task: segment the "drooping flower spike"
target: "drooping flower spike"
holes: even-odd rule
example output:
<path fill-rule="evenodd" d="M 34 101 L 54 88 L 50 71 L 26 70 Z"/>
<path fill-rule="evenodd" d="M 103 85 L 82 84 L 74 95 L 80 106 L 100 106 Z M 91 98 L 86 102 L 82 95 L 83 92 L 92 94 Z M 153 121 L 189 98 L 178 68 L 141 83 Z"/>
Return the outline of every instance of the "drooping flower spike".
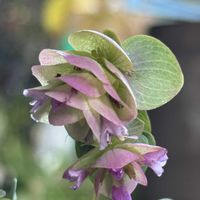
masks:
<path fill-rule="evenodd" d="M 86 142 L 88 131 L 90 128 L 100 146 L 101 149 L 105 148 L 111 139 L 110 138 L 111 134 L 117 136 L 119 139 L 124 140 L 124 136 L 128 135 L 126 125 L 137 117 L 137 110 L 134 96 L 124 75 L 113 64 L 106 60 L 104 66 L 102 66 L 96 61 L 89 57 L 84 56 L 74 55 L 68 52 L 52 50 L 43 50 L 40 54 L 40 61 L 41 65 L 32 67 L 32 73 L 40 82 L 43 86 L 24 90 L 24 95 L 28 96 L 33 98 L 31 114 L 33 118 L 38 121 L 43 120 L 43 115 L 46 114 L 49 122 L 54 125 L 63 125 L 72 127 L 73 125 L 77 127 L 77 122 L 82 120 L 82 124 L 85 126 L 89 126 L 89 129 L 85 129 L 87 133 L 81 133 L 79 137 L 71 131 L 69 134 L 77 140 L 86 139 L 82 142 Z M 84 134 L 85 138 L 81 138 Z"/>
<path fill-rule="evenodd" d="M 95 177 L 93 182 L 97 197 L 98 197 L 100 193 L 108 197 L 112 197 L 113 200 L 126 200 L 131 199 L 131 194 L 134 190 L 138 183 L 147 186 L 147 180 L 144 171 L 142 167 L 146 166 L 151 168 L 157 175 L 157 176 L 161 176 L 163 172 L 163 167 L 166 163 L 168 158 L 167 155 L 167 150 L 161 147 L 138 143 L 124 143 L 111 147 L 113 148 L 107 147 L 104 151 L 100 151 L 97 149 L 92 150 L 79 159 L 76 163 L 66 170 L 63 177 L 73 183 L 72 189 L 77 189 L 85 179 L 88 175 Z"/>
<path fill-rule="evenodd" d="M 31 111 L 31 116 L 34 120 L 47 123 L 58 126 L 65 126 L 68 133 L 76 142 L 76 146 L 77 154 L 79 158 L 76 163 L 66 170 L 63 177 L 73 183 L 71 188 L 75 190 L 80 187 L 81 184 L 89 175 L 92 179 L 97 200 L 101 194 L 113 200 L 131 200 L 131 194 L 138 184 L 147 185 L 147 179 L 144 172 L 145 167 L 149 167 L 160 177 L 163 172 L 163 167 L 167 161 L 167 150 L 161 147 L 155 145 L 155 140 L 151 132 L 150 122 L 146 111 L 156 108 L 166 103 L 174 97 L 180 90 L 183 85 L 183 75 L 176 59 L 172 52 L 161 42 L 154 38 L 142 35 L 130 37 L 120 44 L 120 41 L 114 33 L 110 32 L 101 33 L 89 30 L 84 30 L 73 33 L 68 40 L 75 50 L 71 51 L 65 51 L 46 49 L 41 51 L 39 57 L 40 65 L 32 66 L 32 73 L 42 85 L 38 87 L 24 90 L 24 95 L 33 98 Z M 89 149 L 85 148 L 89 143 Z"/>

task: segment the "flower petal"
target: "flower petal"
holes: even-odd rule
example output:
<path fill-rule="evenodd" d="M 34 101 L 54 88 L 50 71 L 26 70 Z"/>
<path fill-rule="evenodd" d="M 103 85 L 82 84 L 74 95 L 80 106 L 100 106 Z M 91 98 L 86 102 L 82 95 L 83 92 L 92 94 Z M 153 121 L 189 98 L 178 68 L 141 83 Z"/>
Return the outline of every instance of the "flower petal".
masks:
<path fill-rule="evenodd" d="M 113 87 L 106 74 L 104 70 L 99 63 L 98 63 L 94 60 L 88 57 L 82 56 L 74 55 L 64 52 L 59 51 L 60 54 L 64 56 L 64 57 L 68 62 L 69 64 L 74 65 L 82 69 L 88 70 L 89 71 L 95 75 L 100 81 L 102 81 L 104 89 L 106 90 L 108 94 L 116 100 L 122 103 L 123 103 L 118 95 L 116 91 Z"/>
<path fill-rule="evenodd" d="M 105 118 L 117 125 L 123 125 L 119 118 L 113 109 L 113 108 L 108 98 L 108 97 L 105 96 L 105 95 L 98 98 L 96 98 L 88 99 L 88 101 L 89 105 L 101 115 Z"/>
<path fill-rule="evenodd" d="M 119 139 L 123 141 L 124 140 L 124 136 L 127 136 L 128 134 L 127 128 L 125 126 L 121 125 L 117 125 L 106 119 L 102 117 L 102 122 L 101 135 L 100 148 L 101 150 L 107 147 L 107 146 L 110 141 L 111 136 L 115 136 L 119 138 Z"/>
<path fill-rule="evenodd" d="M 113 177 L 117 180 L 121 180 L 123 178 L 124 172 L 122 168 L 120 169 L 111 169 L 110 172 Z"/>
<path fill-rule="evenodd" d="M 112 189 L 112 200 L 132 200 L 131 194 L 128 192 L 124 186 L 118 186 L 120 187 L 113 186 Z"/>
<path fill-rule="evenodd" d="M 89 174 L 87 171 L 83 170 L 77 170 L 69 169 L 65 171 L 63 175 L 63 178 L 69 180 L 71 182 L 75 182 L 75 185 L 72 186 L 71 189 L 75 190 L 79 188 L 81 184 L 86 178 Z"/>
<path fill-rule="evenodd" d="M 101 65 L 94 60 L 88 57 L 76 55 L 73 55 L 65 52 L 57 51 L 64 57 L 62 58 L 66 59 L 69 64 L 79 67 L 79 68 L 84 69 L 90 72 L 95 75 L 98 79 L 104 83 L 108 84 L 109 82 Z"/>
<path fill-rule="evenodd" d="M 78 121 L 83 118 L 83 117 L 82 113 L 78 110 L 65 105 L 61 105 L 55 110 L 51 109 L 51 111 L 49 113 L 49 122 L 53 125 L 65 125 L 74 123 Z"/>
<path fill-rule="evenodd" d="M 118 168 L 122 168 L 126 165 L 130 163 L 135 160 L 139 159 L 139 157 L 138 155 L 131 152 L 127 150 L 121 149 L 113 149 L 104 153 L 96 162 L 93 166 L 93 167 L 100 168 L 114 169 Z"/>
<path fill-rule="evenodd" d="M 50 105 L 49 98 L 45 95 L 45 91 L 51 87 L 47 85 L 48 86 L 37 87 L 23 90 L 23 94 L 28 97 L 32 97 L 34 100 L 29 104 L 33 106 L 30 112 L 31 113 L 31 117 L 34 121 L 39 122 L 48 123 L 48 113 L 50 109 Z"/>
<path fill-rule="evenodd" d="M 124 186 L 128 192 L 129 193 L 131 194 L 135 189 L 136 188 L 138 183 L 136 183 L 138 182 L 133 179 L 130 179 L 130 178 L 126 176 L 126 179 L 124 181 Z"/>
<path fill-rule="evenodd" d="M 167 153 L 166 149 L 161 149 L 155 152 L 151 152 L 144 155 L 144 164 L 150 167 L 157 175 L 158 176 L 160 177 L 164 171 L 164 169 L 162 168 L 166 163 L 168 159 Z"/>
<path fill-rule="evenodd" d="M 84 95 L 79 92 L 78 92 L 74 89 L 66 85 L 62 85 L 60 86 L 59 86 L 53 90 L 49 91 L 45 93 L 46 95 L 60 102 L 64 103 L 69 106 L 72 107 L 82 110 L 86 110 L 89 109 L 88 104 Z"/>
<path fill-rule="evenodd" d="M 96 174 L 95 176 L 94 187 L 97 199 L 98 199 L 100 187 L 102 186 L 105 175 L 105 170 L 103 169 L 99 169 Z"/>
<path fill-rule="evenodd" d="M 75 89 L 86 95 L 90 97 L 98 97 L 104 94 L 105 93 L 103 88 L 101 82 L 88 73 L 72 73 L 74 74 L 66 75 L 62 76 L 57 79 L 59 79 L 63 81 Z"/>
<path fill-rule="evenodd" d="M 96 138 L 99 143 L 100 141 L 100 124 L 101 126 L 100 116 L 95 110 L 91 109 L 87 110 L 85 110 L 84 109 L 83 114 L 88 124 Z"/>
<path fill-rule="evenodd" d="M 134 152 L 140 154 L 143 158 L 142 160 L 140 157 L 140 162 L 141 162 L 145 165 L 149 166 L 157 175 L 157 176 L 161 176 L 163 172 L 164 171 L 162 167 L 166 164 L 168 158 L 167 155 L 167 150 L 164 148 L 157 146 L 140 143 L 125 143 L 127 144 L 118 145 L 118 147 L 128 150 L 134 153 Z"/>
<path fill-rule="evenodd" d="M 52 90 L 45 92 L 45 96 L 46 95 L 58 101 L 63 103 L 67 101 L 66 100 L 69 96 L 71 91 L 71 87 L 70 87 L 66 85 L 61 85 Z"/>
<path fill-rule="evenodd" d="M 40 100 L 44 99 L 45 95 L 44 91 L 40 89 L 39 90 L 36 86 L 36 88 L 25 89 L 23 92 L 24 97 L 25 96 L 34 98 L 36 100 Z"/>
<path fill-rule="evenodd" d="M 66 61 L 58 52 L 57 54 L 57 50 L 51 49 L 44 49 L 40 52 L 39 56 L 39 60 L 41 65 L 54 65 L 64 63 L 66 63 Z"/>
<path fill-rule="evenodd" d="M 132 162 L 133 169 L 135 174 L 135 176 L 133 177 L 135 180 L 136 181 L 140 184 L 146 186 L 147 184 L 147 179 L 143 170 L 140 165 L 136 162 Z"/>
<path fill-rule="evenodd" d="M 63 63 L 65 64 L 49 65 L 38 65 L 34 66 L 31 68 L 33 76 L 35 76 L 39 82 L 43 85 L 47 85 L 50 80 L 54 79 L 59 76 L 62 75 L 68 74 L 73 72 L 74 70 L 73 66 L 67 63 Z"/>

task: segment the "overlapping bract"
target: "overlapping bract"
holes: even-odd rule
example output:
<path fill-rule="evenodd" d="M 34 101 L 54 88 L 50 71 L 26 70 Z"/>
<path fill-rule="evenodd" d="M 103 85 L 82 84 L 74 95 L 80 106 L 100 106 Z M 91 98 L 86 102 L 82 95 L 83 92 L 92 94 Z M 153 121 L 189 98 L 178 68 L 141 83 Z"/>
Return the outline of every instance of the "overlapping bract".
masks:
<path fill-rule="evenodd" d="M 117 136 L 119 139 L 124 140 L 124 136 L 128 135 L 127 129 L 125 125 L 135 119 L 137 115 L 137 111 L 134 96 L 123 74 L 111 63 L 105 59 L 102 65 L 90 57 L 77 55 L 68 52 L 45 49 L 40 54 L 40 61 L 41 65 L 32 67 L 32 73 L 40 82 L 43 86 L 38 87 L 25 90 L 24 94 L 35 99 L 31 104 L 33 107 L 31 111 L 32 116 L 36 121 L 44 120 L 44 113 L 48 116 L 49 123 L 55 125 L 65 125 L 67 130 L 69 124 L 69 134 L 75 139 L 80 141 L 87 142 L 89 133 L 93 132 L 95 141 L 100 144 L 101 149 L 105 148 L 110 141 L 112 135 Z M 80 133 L 76 133 L 77 121 L 79 126 L 83 126 Z"/>
<path fill-rule="evenodd" d="M 131 194 L 137 185 L 138 184 L 147 185 L 147 180 L 144 172 L 142 167 L 146 166 L 151 168 L 157 175 L 157 176 L 161 176 L 163 172 L 163 167 L 166 163 L 168 158 L 167 155 L 167 150 L 161 147 L 138 143 L 123 143 L 115 146 L 111 148 L 107 148 L 103 151 L 99 152 L 98 148 L 92 150 L 81 158 L 73 165 L 65 171 L 63 177 L 73 183 L 72 189 L 77 189 L 85 179 L 88 175 L 93 175 L 95 181 L 93 181 L 96 194 L 97 198 L 100 193 L 108 197 L 112 197 L 113 200 L 120 199 L 126 200 L 131 199 Z M 121 194 L 121 198 L 119 194 Z"/>

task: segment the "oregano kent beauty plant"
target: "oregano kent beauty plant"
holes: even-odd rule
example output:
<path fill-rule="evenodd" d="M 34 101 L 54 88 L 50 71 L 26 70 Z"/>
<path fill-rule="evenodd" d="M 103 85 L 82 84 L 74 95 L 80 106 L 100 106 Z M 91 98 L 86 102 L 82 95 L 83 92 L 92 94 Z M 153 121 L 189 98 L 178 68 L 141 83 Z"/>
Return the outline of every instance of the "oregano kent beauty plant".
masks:
<path fill-rule="evenodd" d="M 152 37 L 144 35 L 138 35 L 130 37 L 121 43 L 117 36 L 112 31 L 106 31 L 102 33 L 90 30 L 83 30 L 72 33 L 69 37 L 68 40 L 74 50 L 66 51 L 47 49 L 42 50 L 39 56 L 40 65 L 32 66 L 32 73 L 37 79 L 40 82 L 41 86 L 24 90 L 24 95 L 33 99 L 30 104 L 32 105 L 31 116 L 36 122 L 40 122 L 49 123 L 56 126 L 65 126 L 67 132 L 75 141 L 77 154 L 78 158 L 76 162 L 66 169 L 62 177 L 72 183 L 71 189 L 75 190 L 79 188 L 86 178 L 89 176 L 94 186 L 95 200 L 100 199 L 102 195 L 108 199 L 117 200 L 132 200 L 131 194 L 139 184 L 147 186 L 147 179 L 145 172 L 147 168 L 151 168 L 157 176 L 161 176 L 163 172 L 163 167 L 166 163 L 168 158 L 166 149 L 157 145 L 151 131 L 151 126 L 147 111 L 161 106 L 169 101 L 179 92 L 183 85 L 183 75 L 176 58 L 167 46 L 158 40 Z"/>

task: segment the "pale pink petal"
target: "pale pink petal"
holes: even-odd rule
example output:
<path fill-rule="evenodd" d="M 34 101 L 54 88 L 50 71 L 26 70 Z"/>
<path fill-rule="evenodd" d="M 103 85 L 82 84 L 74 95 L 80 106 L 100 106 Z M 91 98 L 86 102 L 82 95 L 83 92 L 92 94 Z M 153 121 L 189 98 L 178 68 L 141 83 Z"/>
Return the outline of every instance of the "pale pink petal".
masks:
<path fill-rule="evenodd" d="M 95 177 L 94 186 L 97 199 L 98 199 L 99 193 L 99 191 L 103 183 L 103 182 L 105 175 L 105 170 L 103 169 L 99 169 L 96 174 Z"/>
<path fill-rule="evenodd" d="M 82 110 L 89 110 L 89 107 L 85 96 L 82 94 L 78 92 L 77 94 L 75 91 L 65 103 L 66 105 Z"/>
<path fill-rule="evenodd" d="M 139 159 L 139 155 L 133 153 L 127 150 L 121 149 L 116 149 L 118 148 L 114 149 L 113 149 L 106 152 L 100 157 L 92 167 L 101 168 L 114 169 L 118 168 L 122 168 L 126 165 L 138 159 Z"/>
<path fill-rule="evenodd" d="M 131 164 L 132 164 L 134 169 L 135 175 L 134 180 L 135 178 L 135 182 L 136 181 L 140 184 L 146 186 L 147 184 L 147 179 L 143 170 L 140 165 L 136 162 L 132 162 Z"/>
<path fill-rule="evenodd" d="M 95 98 L 89 99 L 88 100 L 89 105 L 101 115 L 105 118 L 117 125 L 123 125 L 119 118 L 113 109 L 113 108 L 108 98 L 104 95 L 99 98 Z"/>
<path fill-rule="evenodd" d="M 90 97 L 98 97 L 104 94 L 105 92 L 102 86 L 101 82 L 94 77 L 88 73 L 72 73 L 74 74 L 65 75 L 58 78 L 63 81 L 75 89 L 86 95 Z"/>
<path fill-rule="evenodd" d="M 167 155 L 167 150 L 164 148 L 157 146 L 150 145 L 146 144 L 138 143 L 126 143 L 126 144 L 119 146 L 124 149 L 129 149 L 129 151 L 136 152 L 142 156 L 143 158 L 139 161 L 151 168 L 157 175 L 157 176 L 161 176 L 163 172 L 164 171 L 162 167 L 166 164 L 168 158 Z"/>
<path fill-rule="evenodd" d="M 104 70 L 99 63 L 98 63 L 94 60 L 88 57 L 75 55 L 69 54 L 70 53 L 61 52 L 60 54 L 64 56 L 64 57 L 68 62 L 69 64 L 74 65 L 82 69 L 88 70 L 89 71 L 95 75 L 98 79 L 102 81 L 104 89 L 105 89 L 108 94 L 116 100 L 122 103 L 123 105 L 123 103 L 116 91 L 113 87 L 108 78 Z"/>
<path fill-rule="evenodd" d="M 111 84 L 104 84 L 103 86 L 107 93 L 114 99 L 124 105 L 124 102 L 123 102 L 114 88 Z"/>
<path fill-rule="evenodd" d="M 64 63 L 66 63 L 66 61 L 58 52 L 57 54 L 57 50 L 49 49 L 44 49 L 40 52 L 39 56 L 39 60 L 41 65 L 54 65 Z"/>
<path fill-rule="evenodd" d="M 85 110 L 84 109 L 83 114 L 88 124 L 96 138 L 99 143 L 100 141 L 100 133 L 101 123 L 100 116 L 95 110 L 91 109 L 87 110 Z"/>
<path fill-rule="evenodd" d="M 88 106 L 88 104 L 86 100 L 86 96 L 85 98 L 84 95 L 78 92 L 70 87 L 66 85 L 63 85 L 58 87 L 54 90 L 52 90 L 45 93 L 48 96 L 60 102 L 64 103 L 69 106 L 82 110 L 86 110 L 89 109 Z"/>
<path fill-rule="evenodd" d="M 138 183 L 136 183 L 138 182 L 133 179 L 131 179 L 128 177 L 127 176 L 124 182 L 124 185 L 126 189 L 130 194 L 134 191 L 137 186 Z"/>
<path fill-rule="evenodd" d="M 37 87 L 35 88 L 26 89 L 23 91 L 23 95 L 29 97 L 31 97 L 37 100 L 42 100 L 45 96 L 45 90 L 40 89 L 40 86 L 38 89 Z"/>
<path fill-rule="evenodd" d="M 128 143 L 128 146 L 131 147 L 132 147 L 138 152 L 142 155 L 146 154 L 147 153 L 162 151 L 166 152 L 168 151 L 164 148 L 159 146 L 149 145 L 150 144 L 137 143 Z"/>
<path fill-rule="evenodd" d="M 69 64 L 79 67 L 79 68 L 87 70 L 91 72 L 100 80 L 104 83 L 109 84 L 109 82 L 101 65 L 94 60 L 88 57 L 76 55 L 73 55 L 68 53 L 62 52 L 63 59 L 64 58 L 65 58 Z M 60 53 L 59 51 L 58 53 Z"/>
<path fill-rule="evenodd" d="M 52 90 L 50 90 L 46 92 L 45 91 L 45 95 L 46 95 L 60 102 L 64 103 L 69 96 L 71 91 L 71 87 L 70 87 L 66 85 L 61 85 Z"/>

